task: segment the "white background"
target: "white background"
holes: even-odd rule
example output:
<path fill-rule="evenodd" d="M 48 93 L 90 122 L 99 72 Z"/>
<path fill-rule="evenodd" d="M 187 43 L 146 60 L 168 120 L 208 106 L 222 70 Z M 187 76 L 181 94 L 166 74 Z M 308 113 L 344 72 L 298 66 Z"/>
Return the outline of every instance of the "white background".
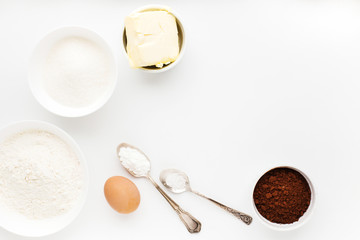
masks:
<path fill-rule="evenodd" d="M 255 0 L 189 1 L 161 0 L 152 3 L 165 3 L 175 9 L 183 19 L 186 30 L 188 45 L 183 59 L 173 70 L 160 74 L 150 74 L 131 69 L 123 52 L 121 38 L 124 17 L 135 9 L 150 2 L 143 0 L 105 0 L 69 1 L 33 0 L 29 1 L 1 0 L 0 5 L 0 126 L 19 120 L 33 119 L 47 121 L 64 129 L 77 141 L 87 157 L 91 179 L 88 200 L 79 217 L 63 231 L 43 239 L 208 239 L 359 239 L 360 191 L 360 81 L 360 1 L 290 0 Z M 55 116 L 41 107 L 32 96 L 27 83 L 27 66 L 30 55 L 37 42 L 49 31 L 65 25 L 80 25 L 96 31 L 105 38 L 117 56 L 119 69 L 118 84 L 113 96 L 103 108 L 90 116 L 72 119 Z M 278 165 L 292 165 L 308 174 L 316 188 L 317 198 L 314 214 L 308 223 L 299 229 L 289 232 L 276 232 L 261 224 L 252 207 L 252 189 L 258 177 L 267 170 Z M 145 179 L 134 179 L 123 170 L 115 154 L 116 145 L 124 141 L 137 146 L 149 156 L 152 162 L 152 175 L 157 180 L 161 170 L 170 167 L 182 169 L 189 175 L 193 188 L 237 209 L 253 215 L 253 224 L 249 227 L 214 205 L 189 193 L 171 196 L 203 223 L 201 234 L 190 235 L 171 208 L 151 184 Z M 103 183 L 113 175 L 123 175 L 134 181 L 141 193 L 141 203 L 137 211 L 128 215 L 120 215 L 109 207 L 103 195 Z M 23 239 L 0 228 L 0 239 Z"/>

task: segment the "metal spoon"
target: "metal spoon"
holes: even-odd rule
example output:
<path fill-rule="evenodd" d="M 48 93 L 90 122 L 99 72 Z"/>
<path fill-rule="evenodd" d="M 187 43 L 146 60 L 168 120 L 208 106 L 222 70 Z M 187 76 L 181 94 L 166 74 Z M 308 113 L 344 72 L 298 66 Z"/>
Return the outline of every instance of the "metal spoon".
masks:
<path fill-rule="evenodd" d="M 152 178 L 150 175 L 150 161 L 148 157 L 139 149 L 135 147 L 125 143 L 121 143 L 117 148 L 117 154 L 123 166 L 132 176 L 137 177 L 144 177 L 150 180 L 152 183 L 156 188 L 168 202 L 171 206 L 176 212 L 187 229 L 190 233 L 196 233 L 200 232 L 201 228 L 201 223 L 195 218 L 190 214 L 182 209 L 177 203 L 166 194 Z M 121 159 L 120 154 L 120 150 L 123 148 L 130 148 L 135 150 L 142 154 L 146 159 L 149 163 L 148 164 L 149 167 L 145 174 L 143 175 L 130 170 L 129 166 L 125 166 Z"/>
<path fill-rule="evenodd" d="M 238 211 L 229 207 L 210 198 L 209 198 L 202 194 L 191 189 L 188 176 L 183 172 L 175 169 L 166 169 L 168 170 L 163 170 L 160 175 L 160 180 L 161 182 L 166 188 L 175 193 L 182 193 L 186 191 L 189 191 L 214 203 L 218 206 L 232 214 L 236 217 L 241 220 L 248 225 L 250 225 L 252 221 L 252 217 L 244 213 Z"/>

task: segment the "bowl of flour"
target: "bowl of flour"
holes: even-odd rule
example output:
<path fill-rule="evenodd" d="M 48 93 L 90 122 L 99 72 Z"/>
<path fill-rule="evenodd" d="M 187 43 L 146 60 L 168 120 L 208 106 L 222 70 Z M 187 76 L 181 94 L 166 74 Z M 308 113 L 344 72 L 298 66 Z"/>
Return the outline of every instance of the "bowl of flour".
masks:
<path fill-rule="evenodd" d="M 28 78 L 31 91 L 38 102 L 49 111 L 55 114 L 66 117 L 81 117 L 92 113 L 101 108 L 110 98 L 115 88 L 117 80 L 117 67 L 115 58 L 109 46 L 101 36 L 94 32 L 88 29 L 80 27 L 63 27 L 49 33 L 38 43 L 30 59 Z"/>
<path fill-rule="evenodd" d="M 0 130 L 0 226 L 11 232 L 22 236 L 33 237 L 45 236 L 59 231 L 71 223 L 79 214 L 84 204 L 88 188 L 88 169 L 83 155 L 77 144 L 67 133 L 55 126 L 41 121 L 22 121 L 10 125 Z"/>

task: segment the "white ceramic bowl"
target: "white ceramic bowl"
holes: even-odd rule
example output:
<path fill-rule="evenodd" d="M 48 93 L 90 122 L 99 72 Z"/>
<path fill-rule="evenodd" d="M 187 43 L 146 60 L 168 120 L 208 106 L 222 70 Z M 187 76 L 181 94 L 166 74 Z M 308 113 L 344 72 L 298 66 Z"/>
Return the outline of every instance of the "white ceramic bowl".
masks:
<path fill-rule="evenodd" d="M 274 223 L 268 220 L 261 215 L 257 209 L 254 200 L 253 201 L 253 205 L 256 213 L 259 218 L 260 218 L 261 222 L 271 229 L 281 231 L 287 231 L 296 229 L 300 227 L 306 223 L 310 218 L 314 210 L 315 198 L 315 190 L 313 185 L 308 176 L 304 173 L 298 169 L 293 167 L 287 166 L 280 166 L 271 169 L 266 172 L 268 172 L 274 169 L 279 168 L 288 168 L 296 171 L 300 173 L 306 180 L 309 185 L 311 193 L 311 197 L 310 204 L 308 208 L 302 217 L 296 222 L 289 224 L 284 224 Z M 253 188 L 254 190 L 258 180 L 266 173 L 263 173 L 258 179 L 255 184 Z"/>
<path fill-rule="evenodd" d="M 50 132 L 54 134 L 60 138 L 70 146 L 77 156 L 80 162 L 80 165 L 84 173 L 83 188 L 80 196 L 74 207 L 68 212 L 62 215 L 53 218 L 41 220 L 32 220 L 5 207 L 0 205 L 0 226 L 12 233 L 23 236 L 30 237 L 38 237 L 52 234 L 59 231 L 71 223 L 79 214 L 85 202 L 88 190 L 88 183 L 89 181 L 87 165 L 83 155 L 77 143 L 65 132 L 59 128 L 49 123 L 38 121 L 23 121 L 14 123 L 5 127 L 0 130 L 0 142 L 4 141 L 7 137 L 22 131 L 30 129 L 38 129 Z"/>
<path fill-rule="evenodd" d="M 110 98 L 115 88 L 117 80 L 117 66 L 115 58 L 110 48 L 103 38 L 95 32 L 85 28 L 79 27 L 62 27 L 47 34 L 37 45 L 31 57 L 29 65 L 29 73 L 28 78 L 31 91 L 38 102 L 49 111 L 55 114 L 66 117 L 81 117 L 92 113 L 101 108 Z M 54 44 L 67 37 L 81 37 L 89 40 L 97 44 L 104 52 L 108 57 L 110 65 L 110 84 L 105 94 L 90 105 L 79 108 L 74 108 L 62 105 L 49 96 L 44 87 L 42 74 L 43 70 L 43 64 L 50 50 Z"/>
<path fill-rule="evenodd" d="M 156 10 L 165 10 L 172 14 L 175 17 L 177 25 L 179 38 L 179 54 L 177 59 L 173 62 L 161 68 L 152 68 L 144 67 L 138 68 L 138 69 L 151 73 L 159 73 L 167 71 L 171 69 L 177 65 L 183 57 L 186 46 L 186 41 L 185 32 L 182 20 L 180 20 L 179 15 L 173 10 L 169 7 L 168 6 L 151 4 L 152 5 L 147 5 L 139 8 L 130 13 L 131 14 L 139 12 L 151 11 Z M 126 57 L 128 57 L 126 48 L 127 44 L 127 40 L 125 27 L 124 25 L 123 36 L 123 44 Z"/>

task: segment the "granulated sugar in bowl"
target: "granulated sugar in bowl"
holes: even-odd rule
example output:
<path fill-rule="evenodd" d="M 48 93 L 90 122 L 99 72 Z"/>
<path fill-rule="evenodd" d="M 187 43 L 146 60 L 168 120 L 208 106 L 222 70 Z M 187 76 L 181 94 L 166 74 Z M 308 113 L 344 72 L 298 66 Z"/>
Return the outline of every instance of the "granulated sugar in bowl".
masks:
<path fill-rule="evenodd" d="M 278 167 L 265 172 L 257 182 L 254 188 L 253 195 L 253 200 L 255 211 L 265 225 L 276 230 L 291 230 L 299 227 L 307 221 L 312 213 L 315 199 L 315 193 L 314 188 L 308 177 L 304 173 L 297 169 L 292 167 Z"/>
<path fill-rule="evenodd" d="M 48 123 L 36 121 L 25 121 L 10 125 L 0 130 L 0 226 L 11 232 L 24 236 L 44 236 L 59 231 L 70 223 L 79 213 L 85 200 L 88 182 L 87 168 L 82 154 L 79 148 L 72 138 L 60 129 Z"/>
<path fill-rule="evenodd" d="M 52 32 L 42 39 L 36 48 L 30 62 L 29 77 L 29 83 L 33 94 L 40 104 L 44 106 L 49 111 L 61 116 L 70 117 L 77 117 L 89 114 L 97 110 L 105 104 L 112 94 L 116 84 L 117 76 L 117 71 L 115 59 L 109 47 L 103 39 L 96 33 L 87 29 L 78 27 L 65 27 Z"/>

